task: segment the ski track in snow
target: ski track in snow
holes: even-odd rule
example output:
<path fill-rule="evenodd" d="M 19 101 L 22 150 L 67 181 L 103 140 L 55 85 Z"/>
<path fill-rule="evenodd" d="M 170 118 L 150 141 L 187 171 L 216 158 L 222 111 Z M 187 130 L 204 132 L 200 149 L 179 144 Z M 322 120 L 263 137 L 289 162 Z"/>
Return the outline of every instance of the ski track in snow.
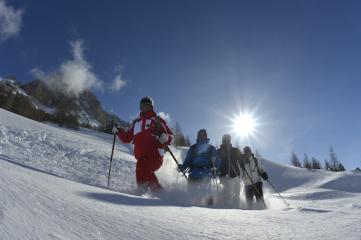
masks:
<path fill-rule="evenodd" d="M 108 171 L 112 139 L 111 135 L 85 130 L 75 131 L 35 122 L 0 109 L 0 239 L 329 239 L 361 239 L 361 174 L 350 172 L 332 174 L 321 170 L 309 171 L 279 164 L 261 159 L 264 168 L 269 172 L 271 182 L 282 191 L 282 194 L 291 205 L 288 209 L 265 182 L 266 200 L 270 210 L 245 210 L 224 206 L 221 202 L 212 208 L 189 202 L 190 195 L 185 190 L 185 181 L 180 175 L 178 181 L 174 163 L 168 154 L 161 169 L 157 173 L 167 192 L 162 195 L 161 199 L 134 195 L 135 183 L 134 173 L 135 163 L 131 147 L 117 142 L 112 169 L 111 187 L 113 191 L 105 189 Z M 183 159 L 187 149 L 173 149 L 177 158 Z"/>

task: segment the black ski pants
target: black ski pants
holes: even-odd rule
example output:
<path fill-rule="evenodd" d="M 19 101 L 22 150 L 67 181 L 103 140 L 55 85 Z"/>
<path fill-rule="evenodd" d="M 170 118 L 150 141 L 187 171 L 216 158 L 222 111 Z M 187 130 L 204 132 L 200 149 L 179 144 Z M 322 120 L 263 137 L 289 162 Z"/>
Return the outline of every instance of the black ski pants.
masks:
<path fill-rule="evenodd" d="M 262 182 L 256 182 L 255 185 L 256 186 L 250 185 L 245 186 L 245 192 L 247 203 L 248 203 L 252 204 L 255 196 L 257 202 L 259 202 L 264 203 L 263 192 Z"/>

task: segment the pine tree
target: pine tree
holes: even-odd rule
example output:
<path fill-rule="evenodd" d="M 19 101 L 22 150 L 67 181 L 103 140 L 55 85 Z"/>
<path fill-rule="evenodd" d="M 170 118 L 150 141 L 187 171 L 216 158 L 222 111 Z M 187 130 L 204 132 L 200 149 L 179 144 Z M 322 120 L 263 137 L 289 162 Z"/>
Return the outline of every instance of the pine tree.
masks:
<path fill-rule="evenodd" d="M 330 170 L 333 171 L 338 171 L 338 165 L 339 163 L 336 155 L 334 151 L 332 145 L 330 148 L 330 154 L 329 152 L 330 159 L 329 164 L 330 162 Z"/>
<path fill-rule="evenodd" d="M 175 146 L 179 146 L 180 144 L 181 130 L 180 126 L 178 122 L 175 122 L 173 128 L 174 144 Z"/>
<path fill-rule="evenodd" d="M 341 171 L 345 171 L 345 168 L 344 167 L 339 161 L 336 154 L 333 149 L 331 145 L 330 150 L 330 159 L 329 166 L 330 164 L 329 169 L 332 171 L 339 172 Z"/>
<path fill-rule="evenodd" d="M 325 166 L 324 164 L 325 167 L 325 170 L 330 171 L 330 164 L 327 160 L 326 158 L 324 162 L 325 162 Z"/>
<path fill-rule="evenodd" d="M 294 152 L 292 152 L 291 163 L 293 166 L 302 168 L 301 162 L 300 161 L 297 156 Z"/>
<path fill-rule="evenodd" d="M 182 131 L 179 123 L 177 122 L 176 121 L 173 128 L 174 140 L 174 145 L 177 146 L 190 146 L 190 142 L 188 138 L 186 137 Z"/>
<path fill-rule="evenodd" d="M 311 160 L 311 165 L 312 169 L 321 169 L 321 165 L 319 161 L 314 157 L 312 157 Z"/>
<path fill-rule="evenodd" d="M 306 153 L 304 154 L 303 167 L 308 169 L 309 171 L 312 167 L 312 166 L 310 162 Z"/>
<path fill-rule="evenodd" d="M 63 126 L 77 130 L 79 129 L 79 123 L 76 117 L 72 115 L 67 113 L 60 110 L 57 110 L 55 114 L 52 118 L 52 121 L 56 123 L 60 126 L 63 127 Z"/>
<path fill-rule="evenodd" d="M 346 170 L 343 165 L 344 164 L 339 163 L 338 167 L 338 171 L 345 171 Z"/>
<path fill-rule="evenodd" d="M 113 119 L 108 119 L 108 122 L 107 120 L 103 130 L 105 133 L 110 133 L 111 135 L 113 127 L 113 126 L 115 122 Z"/>
<path fill-rule="evenodd" d="M 185 146 L 187 147 L 191 146 L 191 142 L 189 138 L 187 137 L 186 136 Z"/>

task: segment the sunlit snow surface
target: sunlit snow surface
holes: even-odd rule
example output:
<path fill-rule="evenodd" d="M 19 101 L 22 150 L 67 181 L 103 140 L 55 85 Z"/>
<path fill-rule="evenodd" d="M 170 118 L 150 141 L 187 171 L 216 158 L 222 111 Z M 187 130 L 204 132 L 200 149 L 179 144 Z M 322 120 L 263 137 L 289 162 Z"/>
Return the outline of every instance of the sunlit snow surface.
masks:
<path fill-rule="evenodd" d="M 137 195 L 134 175 L 135 163 L 131 146 L 121 144 L 117 141 L 110 184 L 112 191 L 105 189 L 111 152 L 112 136 L 88 130 L 75 131 L 35 122 L 0 109 L 0 239 L 361 239 L 361 174 L 352 172 L 332 173 L 321 170 L 308 171 L 264 160 L 260 161 L 269 174 L 271 180 L 291 206 L 287 208 L 269 186 L 265 183 L 268 210 L 246 210 L 242 200 L 238 206 L 227 206 L 219 194 L 215 194 L 216 198 L 215 206 L 211 207 L 204 206 L 195 193 L 187 193 L 184 179 L 176 171 L 175 164 L 168 153 L 161 169 L 156 173 L 167 191 L 157 198 L 146 195 Z M 171 149 L 181 163 L 187 149 Z"/>

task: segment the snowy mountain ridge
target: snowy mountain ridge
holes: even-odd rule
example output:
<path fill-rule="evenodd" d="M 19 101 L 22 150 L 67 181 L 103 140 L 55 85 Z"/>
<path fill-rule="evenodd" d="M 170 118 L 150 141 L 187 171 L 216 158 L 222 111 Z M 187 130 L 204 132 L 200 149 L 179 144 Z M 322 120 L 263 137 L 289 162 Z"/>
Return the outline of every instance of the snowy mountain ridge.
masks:
<path fill-rule="evenodd" d="M 5 79 L 0 78 L 0 84 L 1 86 L 6 88 L 7 91 L 11 91 L 14 95 L 19 94 L 20 94 L 30 99 L 30 103 L 36 108 L 39 109 L 47 110 L 45 106 L 40 103 L 34 98 L 26 93 L 18 84 L 15 80 L 9 79 L 3 78 Z M 4 91 L 3 89 L 3 93 L 4 95 Z"/>
<path fill-rule="evenodd" d="M 40 118 L 40 121 L 48 120 L 50 119 L 59 112 L 75 117 L 81 126 L 87 126 L 103 130 L 109 121 L 114 120 L 123 126 L 128 126 L 127 122 L 120 120 L 117 116 L 108 113 L 102 108 L 101 104 L 95 95 L 89 91 L 85 91 L 77 96 L 69 95 L 61 92 L 61 91 L 49 88 L 45 82 L 38 80 L 23 84 L 19 84 L 15 80 L 9 79 L 0 79 L 0 98 L 2 95 L 2 102 L 0 106 L 19 114 L 35 119 Z M 29 105 L 40 111 L 38 114 L 29 112 L 28 108 L 23 109 L 21 106 L 26 104 Z M 37 115 L 46 115 L 42 117 L 38 117 Z M 23 97 L 16 95 L 20 93 Z M 46 116 L 47 113 L 50 116 Z"/>

